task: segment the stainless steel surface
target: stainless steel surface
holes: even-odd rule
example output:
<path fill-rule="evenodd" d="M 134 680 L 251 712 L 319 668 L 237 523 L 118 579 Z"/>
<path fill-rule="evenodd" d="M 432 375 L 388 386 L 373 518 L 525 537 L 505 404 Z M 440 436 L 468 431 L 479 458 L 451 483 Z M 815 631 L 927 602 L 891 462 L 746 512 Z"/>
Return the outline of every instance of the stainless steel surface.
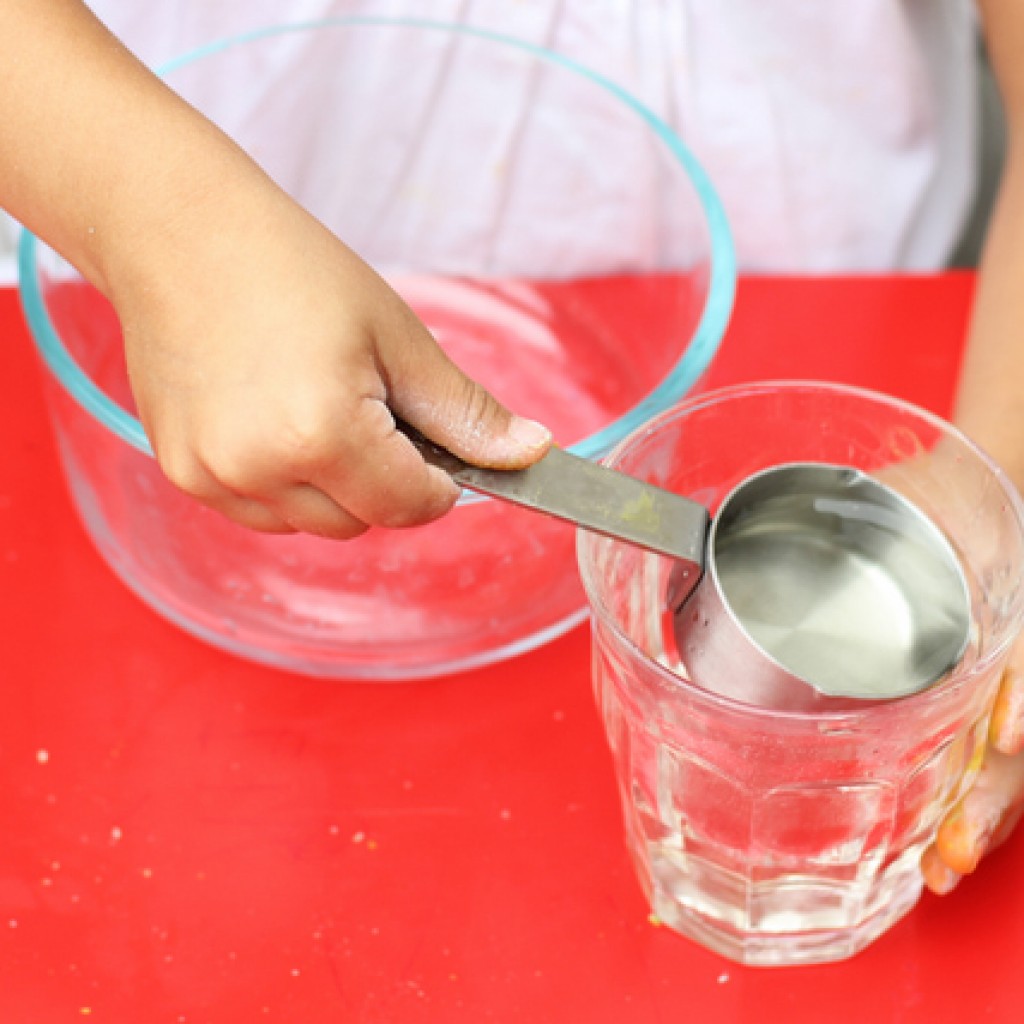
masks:
<path fill-rule="evenodd" d="M 566 520 L 586 529 L 629 542 L 653 551 L 702 566 L 709 523 L 708 509 L 698 503 L 554 447 L 535 464 L 524 470 L 490 470 L 470 465 L 428 439 L 407 424 L 399 423 L 399 428 L 409 436 L 426 461 L 447 471 L 461 486 Z"/>
<path fill-rule="evenodd" d="M 803 464 L 773 468 L 744 481 L 724 501 L 709 533 L 708 572 L 676 614 L 675 631 L 681 659 L 696 682 L 739 699 L 776 708 L 828 707 L 838 698 L 889 699 L 912 694 L 936 682 L 959 662 L 968 642 L 971 625 L 969 595 L 961 567 L 949 543 L 931 521 L 896 492 L 860 472 L 843 467 Z M 808 682 L 821 697 L 808 692 Z"/>
<path fill-rule="evenodd" d="M 914 693 L 934 683 L 956 665 L 966 649 L 971 627 L 969 592 L 956 555 L 937 527 L 903 497 L 873 478 L 849 467 L 803 463 L 773 467 L 745 480 L 725 498 L 713 522 L 701 504 L 555 448 L 531 467 L 518 471 L 489 470 L 469 465 L 403 423 L 399 423 L 427 461 L 445 470 L 464 487 L 533 509 L 680 560 L 670 575 L 667 594 L 680 659 L 694 682 L 729 696 L 770 707 L 810 709 L 831 706 L 838 700 L 890 699 Z"/>

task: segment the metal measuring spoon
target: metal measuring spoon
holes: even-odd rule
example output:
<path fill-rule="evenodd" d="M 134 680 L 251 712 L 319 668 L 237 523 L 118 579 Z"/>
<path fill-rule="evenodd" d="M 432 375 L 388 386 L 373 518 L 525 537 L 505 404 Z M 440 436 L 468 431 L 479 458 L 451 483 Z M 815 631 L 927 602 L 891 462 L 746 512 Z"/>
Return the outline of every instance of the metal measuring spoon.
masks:
<path fill-rule="evenodd" d="M 947 538 L 927 516 L 900 494 L 859 470 L 830 464 L 800 463 L 771 467 L 744 480 L 723 499 L 708 532 L 704 574 L 696 586 L 690 578 L 690 567 L 681 562 L 670 575 L 669 601 L 675 613 L 674 630 L 680 658 L 692 679 L 725 695 L 774 709 L 832 709 L 860 700 L 884 700 L 911 695 L 937 682 L 958 664 L 968 645 L 972 623 L 969 591 L 960 563 Z"/>
<path fill-rule="evenodd" d="M 398 428 L 409 437 L 426 462 L 446 471 L 460 486 L 568 521 L 593 532 L 619 539 L 696 566 L 698 576 L 703 570 L 710 516 L 707 509 L 698 503 L 553 446 L 540 460 L 524 470 L 489 470 L 468 463 L 434 443 L 405 422 L 397 421 Z"/>
<path fill-rule="evenodd" d="M 909 501 L 876 480 L 850 467 L 810 463 L 780 465 L 750 476 L 725 497 L 713 522 L 703 505 L 555 447 L 531 467 L 514 471 L 484 469 L 468 464 L 400 422 L 423 457 L 466 488 L 545 513 L 679 560 L 670 576 L 667 595 L 679 657 L 690 678 L 706 688 L 740 700 L 778 709 L 815 709 L 845 701 L 902 697 L 930 686 L 957 664 L 967 646 L 971 625 L 969 592 L 959 562 L 942 532 Z"/>

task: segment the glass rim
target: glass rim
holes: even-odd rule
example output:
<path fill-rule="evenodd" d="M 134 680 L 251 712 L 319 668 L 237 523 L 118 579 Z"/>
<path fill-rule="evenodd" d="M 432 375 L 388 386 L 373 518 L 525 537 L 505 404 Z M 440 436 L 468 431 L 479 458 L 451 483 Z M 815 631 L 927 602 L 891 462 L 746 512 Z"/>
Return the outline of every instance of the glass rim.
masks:
<path fill-rule="evenodd" d="M 797 724 L 813 721 L 854 722 L 913 713 L 940 701 L 969 682 L 968 678 L 954 684 L 943 680 L 916 693 L 882 702 L 866 701 L 863 707 L 837 709 L 793 710 L 761 707 L 699 687 L 652 658 L 629 636 L 601 596 L 593 556 L 598 545 L 625 544 L 582 529 L 577 529 L 577 563 L 591 614 L 657 677 L 664 689 L 685 691 L 687 696 L 722 711 Z M 826 392 L 865 399 L 912 415 L 941 433 L 959 441 L 986 467 L 1001 490 L 1017 522 L 1024 550 L 1024 499 L 1001 466 L 950 421 L 907 400 L 872 389 L 840 382 L 793 378 L 758 381 L 721 387 L 682 401 L 648 421 L 624 439 L 609 454 L 603 463 L 612 468 L 635 446 L 676 419 L 726 401 L 781 391 Z M 1004 617 L 1005 622 L 990 649 L 975 662 L 975 674 L 982 675 L 1003 656 L 1019 634 L 1024 618 L 1024 585 Z"/>
<path fill-rule="evenodd" d="M 736 279 L 736 254 L 724 207 L 709 178 L 687 146 L 668 124 L 635 96 L 604 75 L 556 51 L 486 29 L 429 19 L 361 16 L 344 16 L 272 25 L 207 43 L 160 65 L 155 72 L 163 77 L 186 65 L 242 45 L 276 36 L 336 28 L 381 27 L 406 28 L 463 35 L 506 45 L 532 55 L 592 82 L 637 115 L 655 134 L 684 171 L 699 200 L 710 244 L 710 273 L 701 318 L 684 351 L 657 386 L 629 410 L 594 434 L 569 447 L 574 453 L 591 459 L 603 456 L 650 417 L 683 397 L 705 370 L 718 347 L 732 311 Z M 152 458 L 153 450 L 140 421 L 99 389 L 68 352 L 52 322 L 42 296 L 37 263 L 38 238 L 26 229 L 22 231 L 18 249 L 19 287 L 22 307 L 34 342 L 43 362 L 61 387 L 91 417 L 135 449 Z M 464 494 L 459 503 L 494 500 L 480 495 Z"/>

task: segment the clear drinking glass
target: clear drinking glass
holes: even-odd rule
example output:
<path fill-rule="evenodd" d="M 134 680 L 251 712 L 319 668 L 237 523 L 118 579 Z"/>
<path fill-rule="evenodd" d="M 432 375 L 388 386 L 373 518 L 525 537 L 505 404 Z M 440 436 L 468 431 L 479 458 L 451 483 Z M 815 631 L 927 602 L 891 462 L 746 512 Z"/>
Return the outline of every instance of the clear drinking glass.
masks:
<path fill-rule="evenodd" d="M 560 444 L 589 457 L 602 455 L 638 424 L 683 396 L 710 362 L 729 318 L 735 277 L 733 251 L 722 207 L 701 168 L 671 128 L 613 82 L 553 52 L 472 28 L 417 19 L 342 18 L 268 29 L 213 43 L 162 70 L 168 84 L 225 130 L 287 191 L 379 271 L 414 309 L 457 363 L 519 413 L 545 421 Z M 491 662 L 533 647 L 583 620 L 587 606 L 576 571 L 572 528 L 487 499 L 466 497 L 451 514 L 419 530 L 371 532 L 345 545 L 311 536 L 260 536 L 226 521 L 170 487 L 152 457 L 128 388 L 118 317 L 102 295 L 30 234 L 21 244 L 21 289 L 29 325 L 47 367 L 48 398 L 72 498 L 96 547 L 125 582 L 161 613 L 206 640 L 237 653 L 304 673 L 362 679 L 417 678 Z"/>
<path fill-rule="evenodd" d="M 859 951 L 913 907 L 922 889 L 919 859 L 945 812 L 971 782 L 980 763 L 995 688 L 1024 613 L 1024 506 L 1004 474 L 968 440 L 941 419 L 893 398 L 838 385 L 784 382 L 726 389 L 685 402 L 650 421 L 614 450 L 608 464 L 714 507 L 739 481 L 763 468 L 796 460 L 851 465 L 879 477 L 916 503 L 946 534 L 957 552 L 971 591 L 973 630 L 967 654 L 945 679 L 915 696 L 826 713 L 786 712 L 745 704 L 701 689 L 684 677 L 665 603 L 670 560 L 623 543 L 581 532 L 577 541 L 581 571 L 592 609 L 594 686 L 617 771 L 629 848 L 652 909 L 665 924 L 730 958 L 750 964 L 797 964 L 841 959 Z"/>

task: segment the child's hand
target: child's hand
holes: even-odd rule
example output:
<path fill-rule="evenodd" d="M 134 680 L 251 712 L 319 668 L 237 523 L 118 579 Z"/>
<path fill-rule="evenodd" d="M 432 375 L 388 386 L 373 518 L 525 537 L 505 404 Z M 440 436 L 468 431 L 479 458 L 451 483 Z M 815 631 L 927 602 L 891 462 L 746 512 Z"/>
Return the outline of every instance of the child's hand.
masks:
<path fill-rule="evenodd" d="M 471 462 L 498 467 L 522 467 L 540 457 L 550 441 L 544 428 L 515 418 L 446 359 L 421 323 L 377 275 L 285 194 L 220 130 L 172 92 L 112 37 L 78 0 L 0 0 L 4 29 L 0 36 L 0 121 L 0 203 L 71 262 L 112 300 L 122 322 L 132 389 L 161 466 L 178 486 L 242 524 L 269 531 L 302 530 L 337 538 L 354 536 L 371 524 L 394 526 L 425 522 L 444 513 L 459 491 L 441 471 L 428 467 L 393 424 L 392 409 L 430 438 Z"/>
<path fill-rule="evenodd" d="M 470 462 L 501 468 L 518 468 L 540 458 L 551 440 L 545 428 L 513 416 L 448 360 L 421 322 L 381 278 L 331 234 L 272 185 L 243 167 L 228 196 L 215 187 L 186 207 L 155 239 L 138 238 L 130 265 L 109 275 L 111 296 L 122 320 L 131 382 L 141 418 L 163 471 L 183 490 L 243 525 L 263 531 L 304 531 L 334 538 L 352 538 L 370 525 L 401 526 L 424 523 L 449 510 L 460 491 L 443 471 L 427 466 L 404 435 L 396 431 L 392 410 L 432 439 Z"/>
<path fill-rule="evenodd" d="M 1024 811 L 1024 642 L 1019 642 L 1003 678 L 991 718 L 989 744 L 981 770 L 972 787 L 948 814 L 940 827 L 935 843 L 925 853 L 922 860 L 922 870 L 927 888 L 938 894 L 950 893 L 964 875 L 973 871 L 983 856 L 1010 835 Z"/>

